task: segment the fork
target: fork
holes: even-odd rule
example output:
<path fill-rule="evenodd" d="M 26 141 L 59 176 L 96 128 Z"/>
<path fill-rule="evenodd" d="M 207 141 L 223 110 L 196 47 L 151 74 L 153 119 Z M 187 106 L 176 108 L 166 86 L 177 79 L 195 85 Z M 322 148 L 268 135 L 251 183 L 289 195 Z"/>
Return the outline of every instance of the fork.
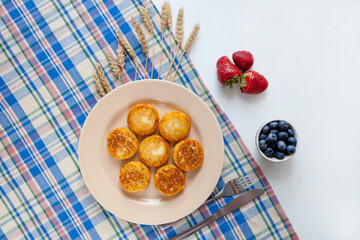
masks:
<path fill-rule="evenodd" d="M 248 188 L 249 188 L 253 185 L 252 180 L 254 180 L 256 176 L 252 174 L 244 176 L 240 177 L 231 180 L 226 183 L 220 192 L 214 196 L 205 201 L 201 206 L 217 199 L 221 197 L 227 197 L 236 195 L 244 191 Z M 180 221 L 182 219 L 179 219 L 179 220 L 165 224 L 163 224 L 159 226 L 161 230 L 164 230 L 168 228 L 174 224 Z"/>

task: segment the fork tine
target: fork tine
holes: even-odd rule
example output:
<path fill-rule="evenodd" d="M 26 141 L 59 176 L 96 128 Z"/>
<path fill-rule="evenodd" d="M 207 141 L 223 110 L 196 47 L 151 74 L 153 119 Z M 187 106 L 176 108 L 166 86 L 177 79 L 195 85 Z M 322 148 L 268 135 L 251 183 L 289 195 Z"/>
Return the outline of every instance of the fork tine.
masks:
<path fill-rule="evenodd" d="M 256 180 L 254 179 L 250 179 L 242 182 L 234 183 L 234 186 L 246 185 L 251 184 L 253 180 Z"/>
<path fill-rule="evenodd" d="M 249 178 L 252 178 L 256 176 L 252 173 L 251 174 L 240 176 L 236 178 L 232 179 L 225 183 L 231 182 L 245 180 Z"/>
<path fill-rule="evenodd" d="M 243 176 L 242 176 L 235 179 L 233 180 L 238 181 L 245 180 L 251 178 L 252 178 L 256 175 L 252 174 L 247 175 Z"/>
<path fill-rule="evenodd" d="M 255 177 L 251 177 L 253 178 L 250 178 L 244 182 L 240 183 L 243 184 L 254 184 L 252 183 L 258 179 Z"/>
<path fill-rule="evenodd" d="M 241 178 L 234 179 L 234 183 L 233 181 L 234 184 L 239 184 L 250 181 L 256 178 L 254 175 L 249 175 L 245 177 L 239 177 Z"/>
<path fill-rule="evenodd" d="M 252 180 L 254 180 L 255 179 L 251 179 L 251 180 L 249 180 L 245 182 L 234 184 L 234 189 L 238 191 L 238 190 L 245 189 L 250 187 L 254 184 Z"/>
<path fill-rule="evenodd" d="M 248 178 L 243 178 L 241 179 L 235 179 L 233 183 L 236 184 L 238 184 L 249 181 L 250 180 L 252 179 Z"/>
<path fill-rule="evenodd" d="M 255 174 L 253 173 L 243 176 L 246 177 L 250 178 L 255 177 Z"/>
<path fill-rule="evenodd" d="M 247 181 L 235 182 L 232 184 L 234 187 L 244 185 L 249 183 L 251 181 L 249 180 L 245 180 Z"/>
<path fill-rule="evenodd" d="M 244 191 L 254 185 L 253 184 L 252 182 L 251 184 L 247 184 L 236 186 L 234 186 L 234 190 L 236 193 L 240 193 L 240 192 Z"/>

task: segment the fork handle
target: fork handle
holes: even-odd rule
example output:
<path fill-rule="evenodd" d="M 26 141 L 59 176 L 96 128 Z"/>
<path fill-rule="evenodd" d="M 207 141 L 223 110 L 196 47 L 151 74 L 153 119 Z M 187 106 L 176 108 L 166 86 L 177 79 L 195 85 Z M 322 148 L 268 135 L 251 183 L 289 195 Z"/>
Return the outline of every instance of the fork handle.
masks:
<path fill-rule="evenodd" d="M 213 201 L 221 197 L 222 196 L 217 196 L 216 194 L 216 196 L 208 198 L 201 206 Z"/>
<path fill-rule="evenodd" d="M 161 230 L 164 230 L 168 228 L 174 224 L 176 224 L 176 223 L 181 221 L 184 218 L 181 218 L 177 220 L 176 221 L 164 224 L 163 224 L 159 226 Z M 220 197 L 222 196 L 215 196 L 213 197 L 212 197 L 206 200 L 200 207 L 206 204 L 219 198 Z"/>

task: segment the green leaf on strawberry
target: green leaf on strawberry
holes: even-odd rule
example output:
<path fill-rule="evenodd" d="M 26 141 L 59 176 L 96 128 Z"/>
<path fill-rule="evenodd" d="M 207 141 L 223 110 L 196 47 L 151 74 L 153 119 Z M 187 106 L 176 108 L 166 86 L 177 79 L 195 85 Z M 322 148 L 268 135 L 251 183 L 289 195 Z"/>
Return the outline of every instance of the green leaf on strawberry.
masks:
<path fill-rule="evenodd" d="M 237 74 L 233 76 L 235 77 L 234 78 L 227 80 L 225 84 L 224 83 L 223 87 L 230 87 L 228 88 L 233 89 L 233 84 L 238 84 L 240 80 L 240 76 L 239 78 Z"/>

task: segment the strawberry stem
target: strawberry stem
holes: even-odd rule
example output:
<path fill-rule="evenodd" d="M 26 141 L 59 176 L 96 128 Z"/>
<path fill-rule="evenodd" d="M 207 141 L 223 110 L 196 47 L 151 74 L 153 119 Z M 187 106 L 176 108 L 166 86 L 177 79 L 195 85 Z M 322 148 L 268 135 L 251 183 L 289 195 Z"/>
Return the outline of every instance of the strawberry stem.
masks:
<path fill-rule="evenodd" d="M 240 79 L 240 84 L 239 82 L 240 88 L 243 87 L 247 86 L 245 79 L 247 76 L 247 74 L 243 74 Z"/>
<path fill-rule="evenodd" d="M 231 79 L 227 80 L 227 81 L 224 85 L 224 87 L 227 86 L 231 89 L 233 88 L 233 84 L 238 84 L 240 80 L 241 76 L 238 77 L 237 75 L 233 75 L 235 76 Z"/>

